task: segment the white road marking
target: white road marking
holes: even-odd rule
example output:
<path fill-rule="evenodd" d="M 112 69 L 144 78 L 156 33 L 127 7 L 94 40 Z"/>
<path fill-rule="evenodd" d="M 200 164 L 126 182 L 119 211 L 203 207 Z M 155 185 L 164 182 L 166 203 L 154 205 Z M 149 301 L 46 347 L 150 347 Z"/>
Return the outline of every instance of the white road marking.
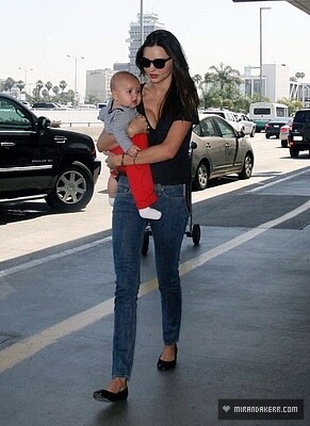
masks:
<path fill-rule="evenodd" d="M 281 178 L 269 183 L 264 183 L 260 184 L 256 187 L 250 190 L 245 191 L 248 193 L 252 193 L 257 192 L 261 190 L 272 186 L 278 184 L 296 177 L 306 173 L 309 173 L 309 167 L 306 167 L 306 168 L 299 172 L 292 175 L 291 175 Z"/>
<path fill-rule="evenodd" d="M 0 278 L 2 278 L 30 268 L 44 264 L 57 259 L 61 258 L 95 247 L 99 245 L 109 243 L 112 239 L 111 235 L 108 237 L 104 238 L 91 243 L 86 244 L 81 246 L 70 249 L 51 255 L 35 260 L 31 261 L 0 271 Z"/>
<path fill-rule="evenodd" d="M 0 373 L 12 368 L 18 364 L 66 336 L 82 329 L 112 314 L 114 306 L 114 297 L 83 312 L 73 316 L 55 325 L 50 327 L 35 335 L 16 343 L 0 352 Z M 180 276 L 204 264 L 214 258 L 223 254 L 232 249 L 237 247 L 258 236 L 277 225 L 302 213 L 310 208 L 310 200 L 304 204 L 284 215 L 271 221 L 265 223 L 227 242 L 180 265 Z M 153 278 L 141 285 L 139 295 L 141 297 L 151 292 L 157 288 L 157 279 Z M 27 262 L 24 269 L 36 266 L 37 263 Z M 95 243 L 82 246 L 76 251 L 81 251 L 83 247 L 93 247 Z M 75 253 L 74 249 L 65 251 L 66 255 Z M 55 259 L 54 255 L 47 259 Z M 106 239 L 97 241 L 101 243 Z"/>

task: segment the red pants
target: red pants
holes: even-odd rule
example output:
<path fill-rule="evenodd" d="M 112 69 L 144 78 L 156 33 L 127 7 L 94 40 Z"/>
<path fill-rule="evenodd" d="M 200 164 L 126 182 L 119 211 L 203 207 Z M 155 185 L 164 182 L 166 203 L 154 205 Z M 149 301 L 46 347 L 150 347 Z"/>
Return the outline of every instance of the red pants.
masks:
<path fill-rule="evenodd" d="M 157 196 L 154 190 L 154 184 L 150 166 L 147 163 L 142 165 L 132 165 L 118 168 L 119 172 L 126 173 L 135 202 L 138 209 L 142 209 L 150 206 L 157 201 Z M 133 144 L 142 149 L 146 149 L 148 146 L 147 134 L 141 133 L 142 134 L 135 135 L 132 139 Z M 111 151 L 116 154 L 122 154 L 123 152 L 122 147 L 118 147 Z"/>

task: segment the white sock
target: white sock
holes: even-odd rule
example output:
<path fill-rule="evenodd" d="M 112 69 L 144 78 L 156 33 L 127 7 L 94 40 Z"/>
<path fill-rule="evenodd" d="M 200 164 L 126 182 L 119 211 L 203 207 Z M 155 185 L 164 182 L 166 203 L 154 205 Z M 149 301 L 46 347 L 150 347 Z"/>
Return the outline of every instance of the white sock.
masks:
<path fill-rule="evenodd" d="M 147 219 L 158 220 L 161 218 L 162 214 L 158 210 L 148 207 L 147 208 L 141 209 L 139 209 L 139 213 L 142 218 Z"/>
<path fill-rule="evenodd" d="M 112 206 L 113 207 L 115 199 L 116 198 L 109 197 L 109 202 L 110 206 Z"/>

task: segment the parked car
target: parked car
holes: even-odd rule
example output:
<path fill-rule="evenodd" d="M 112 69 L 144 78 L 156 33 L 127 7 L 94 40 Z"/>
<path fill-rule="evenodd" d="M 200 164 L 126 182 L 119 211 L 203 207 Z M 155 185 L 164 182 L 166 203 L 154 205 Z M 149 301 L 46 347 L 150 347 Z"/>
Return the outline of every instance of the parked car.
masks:
<path fill-rule="evenodd" d="M 245 134 L 246 135 L 250 135 L 250 137 L 254 137 L 256 130 L 256 123 L 252 120 L 245 114 L 241 113 L 234 113 L 235 116 L 238 124 L 238 129 L 239 131 L 243 131 Z"/>
<path fill-rule="evenodd" d="M 223 118 L 227 121 L 237 130 L 239 130 L 239 126 L 237 122 L 237 120 L 233 112 L 230 111 L 225 109 L 209 109 L 201 112 L 201 114 L 215 114 Z"/>
<path fill-rule="evenodd" d="M 35 109 L 42 109 L 49 110 L 58 109 L 62 109 L 59 105 L 53 102 L 37 102 L 33 104 L 32 108 Z"/>
<path fill-rule="evenodd" d="M 278 118 L 271 120 L 268 121 L 265 126 L 265 137 L 268 139 L 273 136 L 276 136 L 274 137 L 279 138 L 280 132 L 280 128 L 289 122 L 290 118 L 288 117 L 280 117 L 282 118 Z"/>
<path fill-rule="evenodd" d="M 30 109 L 31 109 L 31 105 L 28 101 L 24 100 L 20 100 L 22 103 Z"/>
<path fill-rule="evenodd" d="M 294 117 L 291 130 L 289 136 L 289 144 L 290 154 L 292 158 L 297 158 L 300 151 L 309 150 L 309 156 L 310 154 L 310 109 L 303 110 L 297 111 Z"/>
<path fill-rule="evenodd" d="M 284 148 L 288 147 L 288 143 L 289 133 L 292 127 L 293 118 L 291 118 L 288 122 L 288 123 L 281 127 L 280 128 L 280 132 L 279 137 L 281 142 L 281 146 Z"/>
<path fill-rule="evenodd" d="M 0 94 L 0 200 L 7 200 L 18 199 L 26 197 L 40 196 L 44 197 L 49 206 L 58 211 L 69 212 L 80 210 L 86 206 L 92 198 L 95 184 L 98 178 L 101 168 L 101 163 L 96 157 L 96 151 L 94 141 L 87 135 L 67 130 L 50 127 L 50 120 L 45 117 L 38 117 L 17 99 L 5 94 Z"/>
<path fill-rule="evenodd" d="M 248 138 L 244 137 L 244 133 L 237 130 L 223 118 L 215 114 L 209 114 L 207 115 L 201 114 L 199 123 L 193 127 L 192 138 L 192 174 L 193 188 L 201 190 L 206 188 L 210 179 L 221 177 L 231 174 L 237 173 L 241 179 L 249 179 L 252 174 L 254 163 L 254 153 Z"/>

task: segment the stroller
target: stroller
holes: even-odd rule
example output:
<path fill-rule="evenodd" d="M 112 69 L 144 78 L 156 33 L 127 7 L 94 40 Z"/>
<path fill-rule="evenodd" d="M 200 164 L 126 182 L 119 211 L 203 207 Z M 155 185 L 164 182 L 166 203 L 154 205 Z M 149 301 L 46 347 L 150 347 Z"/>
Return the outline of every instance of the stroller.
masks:
<path fill-rule="evenodd" d="M 194 246 L 199 245 L 201 235 L 200 226 L 199 224 L 193 224 L 192 215 L 192 181 L 191 181 L 185 185 L 185 198 L 189 213 L 189 219 L 185 231 L 185 235 L 192 238 Z M 150 225 L 147 225 L 144 235 L 142 249 L 142 255 L 145 256 L 147 255 L 149 246 L 149 240 L 152 233 Z M 192 160 L 192 153 L 196 146 L 196 142 L 191 142 L 189 150 L 189 155 Z"/>

